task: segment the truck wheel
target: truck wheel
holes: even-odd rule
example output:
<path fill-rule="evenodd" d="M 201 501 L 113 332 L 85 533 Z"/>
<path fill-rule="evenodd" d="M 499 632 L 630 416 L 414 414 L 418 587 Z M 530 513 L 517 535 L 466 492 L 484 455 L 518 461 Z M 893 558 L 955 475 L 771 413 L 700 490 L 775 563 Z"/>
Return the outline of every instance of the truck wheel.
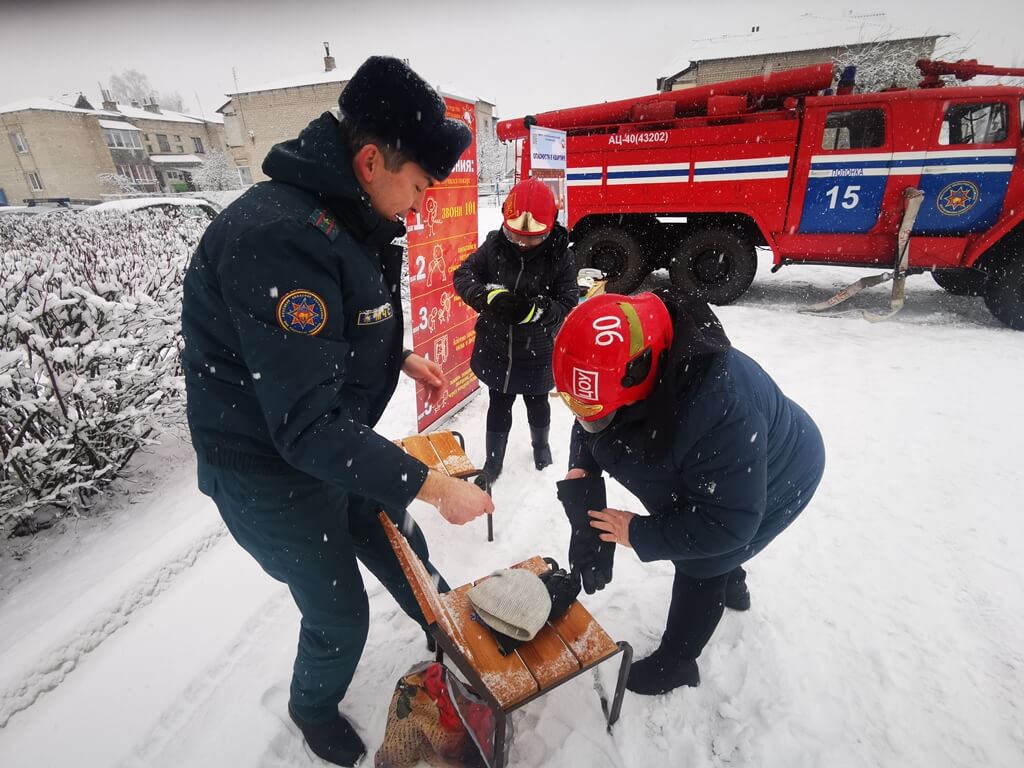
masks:
<path fill-rule="evenodd" d="M 984 294 L 986 281 L 988 277 L 986 273 L 977 270 L 967 269 L 936 269 L 931 272 L 933 278 L 937 284 L 951 294 L 961 296 L 980 296 Z"/>
<path fill-rule="evenodd" d="M 734 232 L 723 230 L 700 230 L 691 234 L 683 240 L 672 255 L 669 269 L 672 282 L 676 288 L 714 304 L 722 305 L 733 302 L 748 289 L 754 278 L 757 264 L 755 249 L 749 240 Z"/>
<path fill-rule="evenodd" d="M 627 294 L 637 289 L 649 272 L 646 265 L 638 239 L 625 230 L 612 226 L 594 228 L 583 236 L 576 246 L 578 262 L 600 270 L 607 276 L 606 292 L 613 293 Z"/>
<path fill-rule="evenodd" d="M 1024 330 L 1024 260 L 1005 261 L 991 270 L 984 294 L 984 301 L 990 312 L 999 320 L 1015 330 Z"/>

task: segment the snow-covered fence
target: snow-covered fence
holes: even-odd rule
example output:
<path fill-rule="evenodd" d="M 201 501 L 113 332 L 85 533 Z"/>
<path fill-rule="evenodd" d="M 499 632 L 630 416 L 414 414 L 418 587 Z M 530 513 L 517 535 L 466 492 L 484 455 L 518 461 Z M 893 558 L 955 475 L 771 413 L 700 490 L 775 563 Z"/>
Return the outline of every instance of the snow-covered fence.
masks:
<path fill-rule="evenodd" d="M 183 385 L 180 369 L 180 306 L 183 272 L 207 222 L 175 211 L 145 211 L 0 217 L 0 527 L 29 522 L 42 509 L 76 513 L 96 491 L 115 478 L 134 453 L 162 430 L 182 423 Z"/>

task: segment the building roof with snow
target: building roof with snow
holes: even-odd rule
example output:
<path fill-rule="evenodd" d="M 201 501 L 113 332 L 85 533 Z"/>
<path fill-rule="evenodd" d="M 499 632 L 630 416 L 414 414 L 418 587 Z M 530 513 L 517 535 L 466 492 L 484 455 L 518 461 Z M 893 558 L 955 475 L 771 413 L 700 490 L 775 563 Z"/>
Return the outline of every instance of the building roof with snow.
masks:
<path fill-rule="evenodd" d="M 141 120 L 151 120 L 200 124 L 206 122 L 222 124 L 224 119 L 220 114 L 205 119 L 185 113 L 161 109 L 159 113 L 129 105 L 117 104 L 117 110 L 87 109 L 78 108 L 54 99 L 42 97 L 24 99 L 0 106 L 0 114 L 32 110 L 65 112 L 90 115 L 102 118 Z"/>
<path fill-rule="evenodd" d="M 745 26 L 741 32 L 720 34 L 702 38 L 692 38 L 662 69 L 662 75 L 658 79 L 658 89 L 669 90 L 673 84 L 683 81 L 697 82 L 696 72 L 701 64 L 756 57 L 772 57 L 816 51 L 840 50 L 887 42 L 928 40 L 932 43 L 948 33 L 920 29 L 914 30 L 896 27 L 885 21 L 885 13 L 843 16 L 836 18 L 823 17 L 812 13 L 805 13 L 795 19 L 782 17 L 767 19 L 769 23 L 764 25 Z"/>

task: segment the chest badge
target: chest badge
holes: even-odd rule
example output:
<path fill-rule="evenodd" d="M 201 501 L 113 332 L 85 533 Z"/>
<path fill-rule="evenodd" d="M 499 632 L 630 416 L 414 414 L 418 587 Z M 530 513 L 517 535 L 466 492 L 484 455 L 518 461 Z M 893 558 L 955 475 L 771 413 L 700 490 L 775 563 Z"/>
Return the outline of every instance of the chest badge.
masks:
<path fill-rule="evenodd" d="M 389 319 L 393 316 L 393 308 L 390 303 L 386 303 L 374 308 L 360 311 L 357 318 L 357 325 L 362 326 L 376 324 Z"/>
<path fill-rule="evenodd" d="M 307 290 L 300 289 L 291 291 L 280 300 L 277 307 L 277 318 L 280 325 L 285 330 L 305 335 L 316 335 L 323 329 L 327 320 L 327 310 L 323 299 L 317 294 Z"/>

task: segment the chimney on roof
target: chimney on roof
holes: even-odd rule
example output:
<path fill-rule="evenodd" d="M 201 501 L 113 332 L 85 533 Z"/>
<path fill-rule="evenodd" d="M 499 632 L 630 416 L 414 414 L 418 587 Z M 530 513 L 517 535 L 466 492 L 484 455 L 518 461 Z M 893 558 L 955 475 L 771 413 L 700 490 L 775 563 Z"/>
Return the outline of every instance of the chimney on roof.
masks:
<path fill-rule="evenodd" d="M 102 101 L 102 108 L 106 111 L 119 111 L 117 103 L 113 98 L 109 90 L 105 89 L 101 89 Z"/>
<path fill-rule="evenodd" d="M 324 65 L 324 72 L 332 72 L 336 67 L 335 58 L 330 55 L 329 42 L 324 42 L 323 44 L 325 48 Z"/>
<path fill-rule="evenodd" d="M 155 94 L 143 100 L 142 108 L 146 111 L 156 114 L 162 114 Z"/>

